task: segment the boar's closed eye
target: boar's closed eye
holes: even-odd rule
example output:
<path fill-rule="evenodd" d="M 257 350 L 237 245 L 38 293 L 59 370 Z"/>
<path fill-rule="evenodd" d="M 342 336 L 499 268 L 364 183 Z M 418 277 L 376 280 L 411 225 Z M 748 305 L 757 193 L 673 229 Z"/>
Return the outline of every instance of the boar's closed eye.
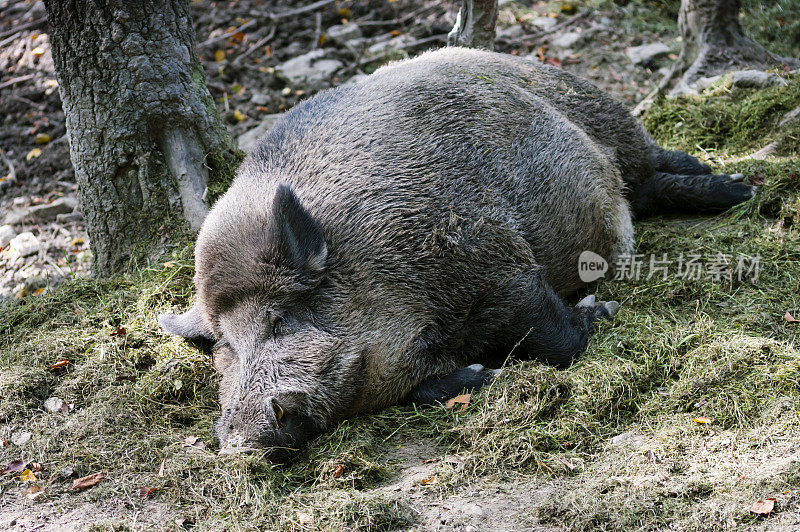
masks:
<path fill-rule="evenodd" d="M 273 337 L 277 337 L 284 333 L 284 318 L 281 316 L 277 316 L 274 320 L 272 324 L 272 331 Z"/>

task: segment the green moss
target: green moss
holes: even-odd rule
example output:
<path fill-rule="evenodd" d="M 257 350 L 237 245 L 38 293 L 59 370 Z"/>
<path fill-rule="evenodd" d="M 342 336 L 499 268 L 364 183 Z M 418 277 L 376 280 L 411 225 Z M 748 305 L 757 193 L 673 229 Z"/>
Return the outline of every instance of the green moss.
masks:
<path fill-rule="evenodd" d="M 209 181 L 208 186 L 210 203 L 213 204 L 230 186 L 236 174 L 236 172 L 244 159 L 246 154 L 242 150 L 236 149 L 219 149 L 209 153 L 206 159 L 206 164 L 209 170 Z"/>
<path fill-rule="evenodd" d="M 711 153 L 721 151 L 734 155 L 755 151 L 774 141 L 779 143 L 781 155 L 800 155 L 800 121 L 786 127 L 778 127 L 778 122 L 790 111 L 800 106 L 800 75 L 788 76 L 789 85 L 762 90 L 750 89 L 731 89 L 729 79 L 724 79 L 697 97 L 683 97 L 672 100 L 663 100 L 642 119 L 645 126 L 662 146 L 674 149 L 686 149 Z"/>

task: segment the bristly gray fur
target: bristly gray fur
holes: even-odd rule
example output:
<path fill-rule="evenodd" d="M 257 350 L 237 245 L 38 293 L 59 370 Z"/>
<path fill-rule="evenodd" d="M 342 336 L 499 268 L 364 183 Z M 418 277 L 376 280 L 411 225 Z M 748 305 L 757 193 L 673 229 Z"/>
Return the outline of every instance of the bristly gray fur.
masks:
<path fill-rule="evenodd" d="M 488 376 L 465 366 L 505 354 L 520 341 L 517 356 L 535 356 L 563 367 L 584 350 L 595 321 L 615 313 L 617 306 L 598 302 L 569 309 L 558 296 L 581 289 L 577 264 L 579 253 L 588 249 L 610 260 L 633 249 L 631 208 L 640 216 L 669 203 L 673 181 L 681 183 L 685 174 L 707 174 L 708 169 L 686 154 L 661 150 L 624 107 L 590 84 L 553 67 L 501 54 L 449 47 L 382 68 L 358 84 L 323 92 L 288 111 L 244 162 L 230 190 L 212 207 L 196 243 L 196 308 L 166 324 L 167 331 L 210 331 L 222 380 L 220 391 L 223 412 L 216 429 L 222 444 L 279 448 L 302 446 L 308 438 L 355 412 L 378 409 L 405 399 L 430 401 L 464 386 L 479 386 Z M 707 206 L 721 209 L 750 196 L 720 176 L 714 176 L 733 197 Z"/>

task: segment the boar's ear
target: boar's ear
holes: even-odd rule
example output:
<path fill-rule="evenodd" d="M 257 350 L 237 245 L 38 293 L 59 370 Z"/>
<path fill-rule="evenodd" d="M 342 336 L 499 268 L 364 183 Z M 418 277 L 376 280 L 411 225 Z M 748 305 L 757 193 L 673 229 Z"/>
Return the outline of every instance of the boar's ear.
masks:
<path fill-rule="evenodd" d="M 324 269 L 327 256 L 327 247 L 322 230 L 310 214 L 300 203 L 293 191 L 288 185 L 282 184 L 278 188 L 273 206 L 273 214 L 278 234 L 280 254 L 296 269 L 306 269 L 316 273 Z"/>
<path fill-rule="evenodd" d="M 163 314 L 159 316 L 159 322 L 162 328 L 165 333 L 191 339 L 206 339 L 211 341 L 215 341 L 213 333 L 206 325 L 203 320 L 200 312 L 196 305 L 183 314 Z"/>

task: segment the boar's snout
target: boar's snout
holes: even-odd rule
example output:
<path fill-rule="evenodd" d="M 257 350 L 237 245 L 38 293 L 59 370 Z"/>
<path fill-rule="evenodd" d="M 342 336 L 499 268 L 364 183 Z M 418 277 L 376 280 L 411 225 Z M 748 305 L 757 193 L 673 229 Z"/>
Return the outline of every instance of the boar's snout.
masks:
<path fill-rule="evenodd" d="M 293 412 L 285 408 L 271 395 L 262 400 L 248 398 L 235 407 L 226 408 L 219 420 L 216 429 L 221 454 L 249 453 L 258 450 L 265 450 L 269 459 L 275 461 L 288 461 L 312 439 L 323 431 L 311 417 L 298 412 Z"/>

